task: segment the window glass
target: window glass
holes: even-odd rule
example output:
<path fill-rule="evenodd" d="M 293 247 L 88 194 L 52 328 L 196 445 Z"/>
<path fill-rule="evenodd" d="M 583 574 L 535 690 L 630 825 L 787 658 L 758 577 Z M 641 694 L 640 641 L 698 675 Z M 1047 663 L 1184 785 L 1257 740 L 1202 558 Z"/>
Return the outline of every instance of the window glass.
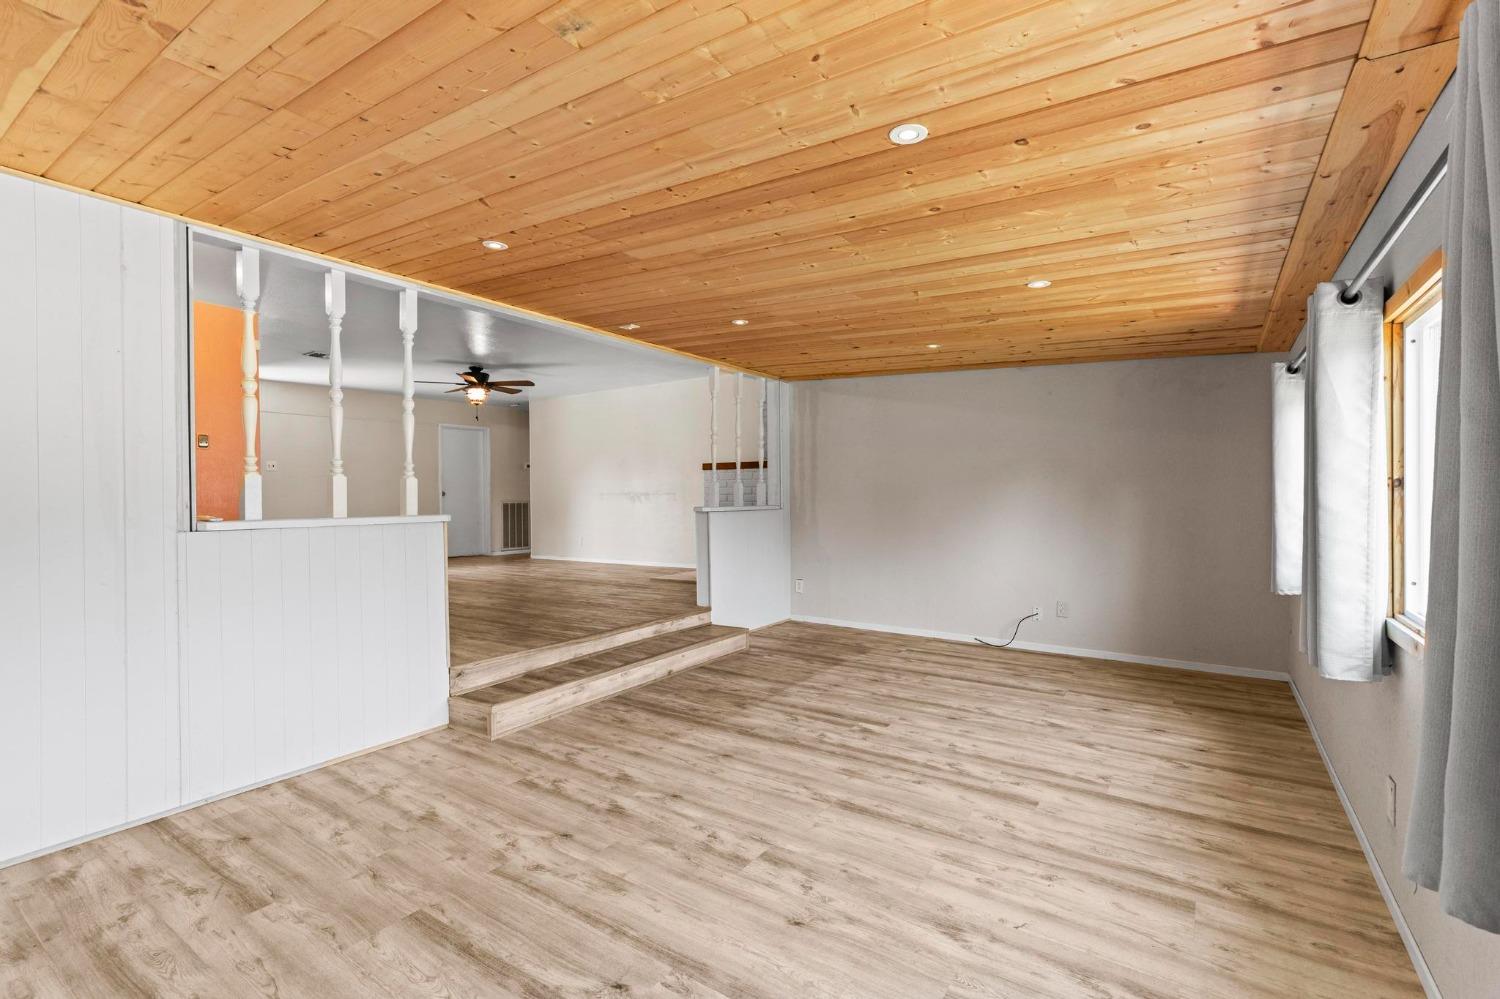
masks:
<path fill-rule="evenodd" d="M 1403 324 L 1403 420 L 1404 479 L 1402 487 L 1404 589 L 1402 609 L 1405 616 L 1420 624 L 1424 619 L 1427 601 L 1430 533 L 1434 471 L 1435 430 L 1442 305 L 1440 300 Z"/>

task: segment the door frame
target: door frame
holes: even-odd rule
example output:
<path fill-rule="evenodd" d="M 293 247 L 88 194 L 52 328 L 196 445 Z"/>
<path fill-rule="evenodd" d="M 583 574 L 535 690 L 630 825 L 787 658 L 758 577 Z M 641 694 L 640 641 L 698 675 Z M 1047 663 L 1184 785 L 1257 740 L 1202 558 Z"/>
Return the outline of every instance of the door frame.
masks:
<path fill-rule="evenodd" d="M 482 547 L 481 555 L 492 555 L 491 504 L 491 444 L 489 427 L 482 425 L 439 423 L 437 452 L 438 468 L 439 514 L 447 514 L 442 470 L 443 432 L 450 430 L 481 433 L 483 438 L 481 453 L 480 486 L 480 504 Z"/>

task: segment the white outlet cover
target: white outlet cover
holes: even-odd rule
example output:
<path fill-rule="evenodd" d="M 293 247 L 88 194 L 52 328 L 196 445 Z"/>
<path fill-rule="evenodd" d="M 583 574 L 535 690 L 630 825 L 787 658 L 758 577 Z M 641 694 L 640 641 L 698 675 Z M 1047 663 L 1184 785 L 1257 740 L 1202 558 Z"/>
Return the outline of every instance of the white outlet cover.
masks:
<path fill-rule="evenodd" d="M 795 592 L 800 593 L 804 593 L 804 580 L 798 577 L 795 581 Z"/>
<path fill-rule="evenodd" d="M 1057 601 L 1055 608 L 1055 616 L 1058 618 L 1068 618 L 1070 612 L 1069 605 L 1063 601 Z"/>

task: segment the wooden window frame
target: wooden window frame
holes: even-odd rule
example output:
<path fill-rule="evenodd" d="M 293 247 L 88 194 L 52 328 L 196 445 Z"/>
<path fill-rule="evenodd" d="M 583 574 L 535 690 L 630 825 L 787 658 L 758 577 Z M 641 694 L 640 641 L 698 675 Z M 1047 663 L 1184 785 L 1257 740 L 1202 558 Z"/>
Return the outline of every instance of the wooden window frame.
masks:
<path fill-rule="evenodd" d="M 1390 576 L 1389 615 L 1419 635 L 1423 633 L 1423 625 L 1405 613 L 1405 488 L 1405 328 L 1407 323 L 1441 300 L 1444 253 L 1439 248 L 1425 259 L 1387 301 L 1384 314 L 1384 334 L 1388 477 Z"/>

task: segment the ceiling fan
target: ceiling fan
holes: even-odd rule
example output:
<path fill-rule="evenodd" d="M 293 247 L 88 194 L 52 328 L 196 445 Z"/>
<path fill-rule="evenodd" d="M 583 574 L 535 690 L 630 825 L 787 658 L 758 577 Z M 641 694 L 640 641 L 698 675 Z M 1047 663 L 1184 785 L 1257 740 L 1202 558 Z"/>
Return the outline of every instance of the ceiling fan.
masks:
<path fill-rule="evenodd" d="M 422 384 L 440 384 L 457 386 L 446 390 L 450 393 L 463 392 L 468 402 L 476 408 L 475 419 L 479 419 L 478 407 L 483 406 L 492 391 L 509 395 L 520 394 L 522 387 L 533 387 L 535 383 L 529 380 L 511 380 L 491 381 L 490 375 L 479 365 L 469 365 L 466 371 L 457 372 L 461 381 L 455 382 L 417 380 Z"/>

